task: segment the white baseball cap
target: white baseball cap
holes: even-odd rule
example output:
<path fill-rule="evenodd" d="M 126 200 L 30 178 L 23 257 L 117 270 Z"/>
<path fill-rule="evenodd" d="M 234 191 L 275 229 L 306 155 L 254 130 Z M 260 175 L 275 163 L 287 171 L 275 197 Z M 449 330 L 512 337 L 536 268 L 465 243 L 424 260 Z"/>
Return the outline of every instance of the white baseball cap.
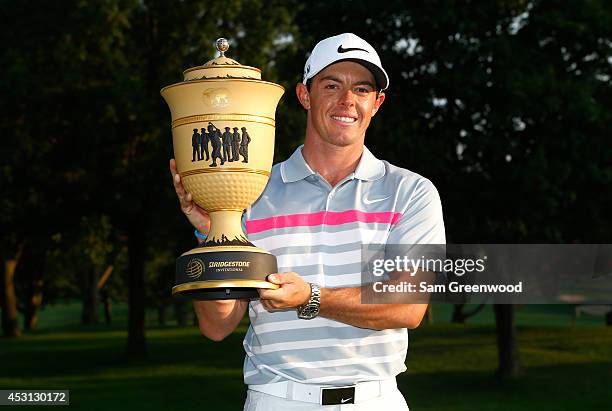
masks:
<path fill-rule="evenodd" d="M 380 57 L 371 45 L 366 41 L 352 33 L 345 33 L 338 35 L 326 38 L 317 43 L 306 63 L 304 69 L 303 84 L 330 65 L 342 61 L 353 61 L 361 64 L 372 72 L 377 83 L 377 87 L 381 90 L 387 89 L 389 85 L 389 78 L 381 63 Z"/>

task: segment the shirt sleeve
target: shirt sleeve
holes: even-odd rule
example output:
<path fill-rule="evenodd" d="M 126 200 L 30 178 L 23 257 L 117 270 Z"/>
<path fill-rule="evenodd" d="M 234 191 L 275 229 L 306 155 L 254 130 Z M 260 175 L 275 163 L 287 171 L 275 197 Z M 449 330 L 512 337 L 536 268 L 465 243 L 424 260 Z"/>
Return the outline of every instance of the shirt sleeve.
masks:
<path fill-rule="evenodd" d="M 410 196 L 406 207 L 396 225 L 391 229 L 387 244 L 445 244 L 446 240 L 441 201 L 437 190 L 431 181 L 423 178 L 417 185 Z"/>

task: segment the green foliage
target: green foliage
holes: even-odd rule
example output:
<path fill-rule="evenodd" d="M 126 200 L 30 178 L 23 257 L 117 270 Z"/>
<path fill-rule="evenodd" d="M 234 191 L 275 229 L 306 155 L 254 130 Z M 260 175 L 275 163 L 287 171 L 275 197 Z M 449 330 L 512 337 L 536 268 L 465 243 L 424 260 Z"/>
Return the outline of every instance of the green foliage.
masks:
<path fill-rule="evenodd" d="M 275 161 L 283 160 L 303 141 L 305 116 L 294 95 L 294 86 L 300 79 L 307 53 L 323 37 L 349 30 L 369 40 L 379 51 L 392 80 L 385 103 L 369 129 L 366 143 L 378 156 L 431 178 L 441 192 L 450 242 L 609 242 L 611 166 L 610 151 L 612 6 L 603 0 L 569 3 L 557 1 L 502 1 L 460 4 L 450 0 L 417 3 L 336 0 L 310 3 L 253 0 L 189 1 L 75 0 L 55 3 L 4 2 L 2 10 L 0 100 L 1 163 L 0 167 L 1 249 L 4 258 L 13 257 L 20 244 L 35 244 L 46 249 L 45 291 L 51 296 L 76 295 L 80 271 L 102 267 L 125 246 L 128 233 L 141 232 L 147 247 L 145 255 L 149 302 L 161 298 L 172 278 L 173 258 L 195 244 L 190 228 L 176 206 L 167 166 L 172 150 L 169 112 L 158 91 L 164 86 L 181 80 L 181 71 L 212 59 L 214 39 L 225 35 L 232 43 L 229 54 L 242 63 L 262 68 L 264 79 L 281 83 L 287 90 L 278 110 Z M 127 273 L 126 254 L 121 252 L 111 283 Z"/>
<path fill-rule="evenodd" d="M 81 216 L 81 221 L 76 229 L 63 233 L 54 234 L 48 247 L 46 258 L 47 262 L 45 277 L 45 293 L 44 298 L 45 304 L 53 303 L 66 299 L 81 298 L 83 291 L 84 277 L 92 273 L 94 278 L 98 279 L 109 265 L 113 265 L 114 269 L 104 286 L 115 301 L 125 299 L 126 293 L 124 277 L 127 266 L 127 253 L 121 239 L 111 224 L 109 216 Z"/>
<path fill-rule="evenodd" d="M 158 93 L 162 87 L 181 80 L 181 73 L 185 68 L 203 63 L 213 56 L 215 38 L 224 35 L 234 40 L 231 54 L 245 63 L 262 67 L 269 78 L 277 78 L 274 67 L 274 39 L 292 30 L 290 8 L 280 2 L 246 1 L 180 2 L 111 0 L 102 2 L 81 0 L 28 7 L 25 2 L 13 2 L 3 7 L 4 25 L 1 40 L 6 46 L 0 56 L 5 71 L 0 78 L 1 104 L 2 158 L 2 251 L 10 258 L 19 245 L 34 238 L 49 251 L 45 289 L 50 299 L 78 295 L 81 274 L 89 269 L 101 273 L 123 247 L 129 230 L 145 233 L 148 260 L 147 271 L 159 292 L 169 293 L 169 289 L 160 287 L 157 278 L 163 274 L 172 282 L 174 257 L 194 244 L 191 231 L 178 210 L 167 167 L 172 151 L 168 109 Z M 112 284 L 123 284 L 119 277 L 127 268 L 121 263 L 111 277 Z"/>
<path fill-rule="evenodd" d="M 571 4 L 555 1 L 503 1 L 460 4 L 451 0 L 415 3 L 398 2 L 338 1 L 313 4 L 297 15 L 304 55 L 319 38 L 350 30 L 372 42 L 378 50 L 391 79 L 386 101 L 370 128 L 366 142 L 380 157 L 420 173 L 433 180 L 442 196 L 449 241 L 457 242 L 608 242 L 610 199 L 597 195 L 610 190 L 612 165 L 609 137 L 611 83 L 612 11 L 609 2 L 595 0 Z M 292 72 L 300 72 L 297 61 Z"/>

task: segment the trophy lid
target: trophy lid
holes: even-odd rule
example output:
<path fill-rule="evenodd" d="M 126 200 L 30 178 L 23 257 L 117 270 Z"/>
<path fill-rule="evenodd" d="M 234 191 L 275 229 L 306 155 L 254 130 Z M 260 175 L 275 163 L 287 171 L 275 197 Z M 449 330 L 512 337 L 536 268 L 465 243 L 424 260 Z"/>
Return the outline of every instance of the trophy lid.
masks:
<path fill-rule="evenodd" d="M 184 71 L 184 81 L 195 80 L 218 79 L 229 79 L 233 78 L 261 80 L 261 70 L 257 68 L 242 65 L 235 60 L 225 56 L 225 52 L 229 49 L 229 41 L 223 37 L 216 40 L 215 46 L 220 55 L 202 65 L 190 68 Z"/>

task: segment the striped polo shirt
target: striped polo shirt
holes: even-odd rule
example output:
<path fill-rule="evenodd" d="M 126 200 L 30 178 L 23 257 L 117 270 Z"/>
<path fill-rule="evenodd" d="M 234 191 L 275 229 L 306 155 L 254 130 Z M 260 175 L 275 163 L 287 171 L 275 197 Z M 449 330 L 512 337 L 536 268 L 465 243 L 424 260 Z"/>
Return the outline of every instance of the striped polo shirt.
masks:
<path fill-rule="evenodd" d="M 262 195 L 245 214 L 245 224 L 249 240 L 257 246 L 269 251 L 277 257 L 279 272 L 297 271 L 306 281 L 325 287 L 356 287 L 361 285 L 361 248 L 363 244 L 445 244 L 444 223 L 439 195 L 431 182 L 417 174 L 377 159 L 366 147 L 355 171 L 333 187 L 304 161 L 301 145 L 289 159 L 273 167 L 269 183 Z M 305 383 L 339 385 L 390 378 L 404 371 L 408 339 L 407 329 L 369 330 L 321 317 L 310 320 L 299 319 L 294 309 L 268 312 L 257 299 L 249 303 L 250 326 L 243 342 L 245 351 L 244 376 L 245 384 L 263 384 L 289 380 Z"/>

